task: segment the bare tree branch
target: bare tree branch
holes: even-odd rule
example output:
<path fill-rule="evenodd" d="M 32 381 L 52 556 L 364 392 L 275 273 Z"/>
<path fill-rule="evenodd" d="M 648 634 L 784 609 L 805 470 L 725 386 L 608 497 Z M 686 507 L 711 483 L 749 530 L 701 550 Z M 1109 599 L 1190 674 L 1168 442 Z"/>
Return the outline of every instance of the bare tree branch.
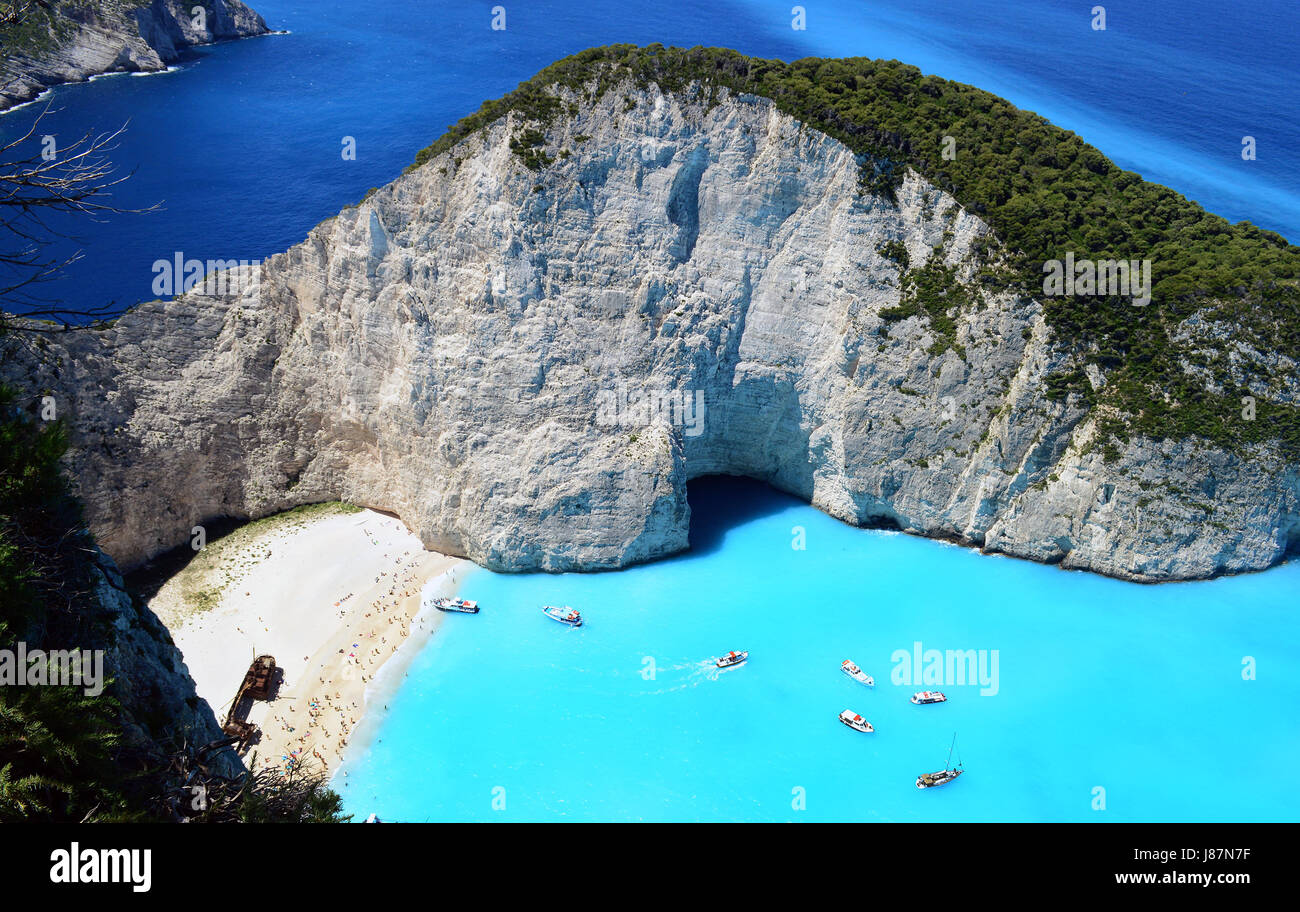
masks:
<path fill-rule="evenodd" d="M 0 28 L 18 24 L 38 6 L 48 10 L 52 10 L 51 4 L 46 0 L 25 0 L 19 2 L 0 0 Z"/>
<path fill-rule="evenodd" d="M 0 333 L 37 330 L 36 324 L 17 324 L 4 312 L 22 308 L 22 316 L 37 320 L 85 322 L 115 315 L 115 302 L 73 306 L 32 296 L 32 287 L 56 277 L 82 257 L 80 249 L 70 255 L 55 255 L 51 249 L 59 240 L 80 240 L 51 227 L 45 216 L 70 214 L 101 222 L 109 215 L 156 211 L 159 203 L 144 209 L 121 208 L 112 203 L 113 189 L 135 174 L 116 175 L 111 156 L 127 125 L 106 133 L 88 132 L 60 150 L 42 137 L 42 125 L 52 112 L 48 104 L 23 135 L 0 145 Z"/>

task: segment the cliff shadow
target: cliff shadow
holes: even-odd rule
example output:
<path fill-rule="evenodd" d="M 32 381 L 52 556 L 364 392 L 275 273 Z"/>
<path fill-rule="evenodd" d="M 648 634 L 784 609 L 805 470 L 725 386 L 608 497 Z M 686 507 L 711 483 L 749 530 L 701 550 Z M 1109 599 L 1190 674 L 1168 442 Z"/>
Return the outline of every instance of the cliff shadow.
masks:
<path fill-rule="evenodd" d="M 184 570 L 200 554 L 187 541 L 121 573 L 129 591 L 147 603 L 153 599 L 166 582 Z M 209 541 L 215 542 L 248 524 L 250 520 L 231 517 L 217 517 L 205 520 L 202 524 Z"/>
<path fill-rule="evenodd" d="M 687 483 L 687 497 L 691 512 L 689 531 L 689 554 L 704 555 L 714 553 L 722 547 L 728 531 L 755 520 L 769 516 L 803 503 L 799 498 L 780 491 L 763 482 L 746 477 L 722 475 L 711 475 L 697 478 Z"/>

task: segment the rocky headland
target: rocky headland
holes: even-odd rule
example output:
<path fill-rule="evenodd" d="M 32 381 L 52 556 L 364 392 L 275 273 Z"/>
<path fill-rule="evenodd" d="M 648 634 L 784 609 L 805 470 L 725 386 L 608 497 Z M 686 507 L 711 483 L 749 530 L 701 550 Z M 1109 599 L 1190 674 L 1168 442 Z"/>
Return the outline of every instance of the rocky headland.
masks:
<path fill-rule="evenodd" d="M 256 518 L 307 503 L 340 500 L 398 514 L 427 547 L 508 571 L 612 569 L 665 556 L 688 547 L 687 481 L 710 473 L 748 476 L 774 485 L 851 524 L 881 526 L 1136 581 L 1178 580 L 1270 567 L 1300 543 L 1300 473 L 1283 434 L 1253 426 L 1238 442 L 1219 430 L 1180 432 L 1132 415 L 1131 365 L 1076 341 L 1039 291 L 1005 279 L 1017 252 L 937 169 L 928 169 L 894 136 L 895 155 L 866 153 L 790 114 L 788 104 L 701 77 L 657 80 L 599 59 L 563 80 L 539 76 L 520 103 L 486 111 L 432 148 L 403 176 L 315 228 L 300 245 L 231 276 L 239 290 L 149 302 L 98 328 L 46 335 L 38 353 L 11 347 L 3 378 L 61 404 L 72 434 L 71 473 L 100 546 L 127 568 L 186 541 L 194 526 L 217 517 Z M 1188 317 L 1156 302 L 1147 313 L 1188 351 L 1237 345 L 1228 369 L 1177 354 L 1173 368 L 1237 408 L 1236 389 L 1256 390 L 1267 415 L 1291 415 L 1299 392 L 1289 348 L 1222 342 L 1221 298 L 1209 293 Z M 1278 370 L 1264 381 L 1247 369 L 1262 359 Z M 1261 242 L 1291 257 L 1296 249 L 1268 238 Z"/>
<path fill-rule="evenodd" d="M 94 3 L 26 4 L 15 23 L 0 29 L 0 111 L 31 100 L 49 88 L 107 73 L 161 71 L 177 61 L 185 49 L 230 39 L 266 34 L 269 30 L 261 16 L 239 0 L 98 0 Z M 202 15 L 195 14 L 195 7 L 202 8 Z"/>

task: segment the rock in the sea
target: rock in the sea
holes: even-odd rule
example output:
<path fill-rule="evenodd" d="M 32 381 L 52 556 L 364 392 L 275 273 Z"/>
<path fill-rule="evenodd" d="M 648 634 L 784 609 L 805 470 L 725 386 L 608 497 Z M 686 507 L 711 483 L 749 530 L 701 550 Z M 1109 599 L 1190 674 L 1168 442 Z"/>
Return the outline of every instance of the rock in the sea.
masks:
<path fill-rule="evenodd" d="M 548 131 L 539 149 L 552 163 L 531 171 L 511 145 L 524 126 L 512 112 L 314 229 L 304 242 L 243 275 L 258 279 L 237 294 L 187 296 L 140 305 L 104 329 L 51 335 L 42 364 L 15 350 L 3 373 L 55 398 L 71 416 L 73 473 L 100 545 L 126 567 L 187 540 L 193 526 L 217 516 L 258 517 L 308 502 L 340 499 L 397 513 L 431 547 L 504 570 L 616 568 L 687 548 L 687 480 L 718 472 L 762 479 L 849 523 L 882 525 L 1139 581 L 1177 579 L 1269 567 L 1300 537 L 1297 471 L 1264 445 L 1248 460 L 1199 441 L 1159 442 L 1136 437 L 1109 463 L 1095 447 L 1095 418 L 1077 397 L 1048 400 L 1043 377 L 1059 366 L 1038 301 L 979 287 L 974 274 L 992 240 L 988 225 L 912 171 L 891 200 L 863 188 L 858 157 L 842 144 L 789 118 L 769 100 L 722 91 L 708 102 L 629 81 L 599 96 L 562 88 L 570 114 Z M 900 303 L 900 244 L 913 266 L 938 257 L 965 291 L 949 332 L 921 316 L 881 317 Z"/>
<path fill-rule="evenodd" d="M 107 73 L 161 71 L 177 60 L 184 49 L 223 40 L 265 34 L 269 31 L 262 17 L 239 0 L 215 0 L 199 5 L 187 0 L 153 0 L 147 3 L 129 0 L 97 0 L 91 4 L 57 4 L 49 14 L 35 5 L 25 14 L 33 19 L 20 40 L 0 33 L 0 110 L 31 100 L 49 87 Z"/>

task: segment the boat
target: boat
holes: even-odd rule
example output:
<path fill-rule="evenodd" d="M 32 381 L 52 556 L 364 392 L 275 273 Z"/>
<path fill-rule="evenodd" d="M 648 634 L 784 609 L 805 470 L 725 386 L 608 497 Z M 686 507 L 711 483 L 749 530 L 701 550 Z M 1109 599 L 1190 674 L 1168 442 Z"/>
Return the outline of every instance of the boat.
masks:
<path fill-rule="evenodd" d="M 476 601 L 454 598 L 439 597 L 432 600 L 432 604 L 437 608 L 444 611 L 466 613 L 479 613 L 478 603 Z"/>
<path fill-rule="evenodd" d="M 853 679 L 867 686 L 874 686 L 874 679 L 862 671 L 853 661 L 845 659 L 841 666 L 843 672 Z"/>
<path fill-rule="evenodd" d="M 727 654 L 717 659 L 716 664 L 718 668 L 729 668 L 741 664 L 747 660 L 749 653 L 745 651 L 740 652 L 732 651 Z"/>
<path fill-rule="evenodd" d="M 578 627 L 582 626 L 582 619 L 579 612 L 569 607 L 544 606 L 542 610 L 547 616 L 556 621 L 574 627 Z"/>
<path fill-rule="evenodd" d="M 911 698 L 911 702 L 918 705 L 944 702 L 948 699 L 943 693 L 931 691 L 916 692 Z"/>
<path fill-rule="evenodd" d="M 857 731 L 865 733 L 870 733 L 874 732 L 874 727 L 860 715 L 850 710 L 846 709 L 839 714 L 839 720 L 847 726 Z"/>
<path fill-rule="evenodd" d="M 238 743 L 240 752 L 260 736 L 260 728 L 246 719 L 255 700 L 270 700 L 283 676 L 283 672 L 276 664 L 275 658 L 269 654 L 256 656 L 250 665 L 230 706 L 222 730 L 232 741 Z"/>
<path fill-rule="evenodd" d="M 255 658 L 246 673 L 243 684 L 247 694 L 255 699 L 265 700 L 270 698 L 270 694 L 276 677 L 277 667 L 274 656 L 269 655 L 260 655 Z"/>
<path fill-rule="evenodd" d="M 953 739 L 945 766 L 943 770 L 918 776 L 916 780 L 916 788 L 921 789 L 926 789 L 943 785 L 954 780 L 965 772 L 959 757 L 959 763 L 955 768 L 951 766 L 951 758 L 956 738 L 955 733 Z"/>

